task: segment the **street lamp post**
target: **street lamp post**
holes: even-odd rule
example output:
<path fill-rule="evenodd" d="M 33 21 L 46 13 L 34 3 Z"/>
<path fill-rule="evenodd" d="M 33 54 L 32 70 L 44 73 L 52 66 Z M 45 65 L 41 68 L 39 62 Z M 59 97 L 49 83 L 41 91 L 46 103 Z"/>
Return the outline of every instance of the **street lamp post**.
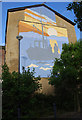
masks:
<path fill-rule="evenodd" d="M 20 40 L 23 39 L 23 36 L 20 35 L 19 37 L 19 35 L 15 37 L 18 39 L 19 43 L 19 54 L 18 67 L 18 72 L 20 75 Z"/>
<path fill-rule="evenodd" d="M 19 77 L 18 84 L 18 88 L 21 88 L 20 87 L 20 40 L 23 39 L 23 36 L 20 35 L 19 37 L 19 35 L 15 37 L 18 39 L 19 43 L 18 42 L 19 46 L 19 54 L 18 65 L 18 69 Z M 18 120 L 20 120 L 20 102 L 19 93 L 19 89 L 18 90 Z"/>

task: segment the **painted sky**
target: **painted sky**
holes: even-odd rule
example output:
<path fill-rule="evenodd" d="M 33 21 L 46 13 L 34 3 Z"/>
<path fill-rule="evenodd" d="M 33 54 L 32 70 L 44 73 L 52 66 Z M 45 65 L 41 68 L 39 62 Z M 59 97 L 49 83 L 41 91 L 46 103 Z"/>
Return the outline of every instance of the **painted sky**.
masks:
<path fill-rule="evenodd" d="M 6 0 L 4 1 L 6 2 L 0 2 L 0 37 L 1 35 L 0 40 L 0 45 L 3 44 L 5 44 L 5 34 L 6 24 L 7 14 L 7 10 L 13 8 L 22 7 L 31 5 L 40 4 L 44 2 L 36 2 L 38 1 L 34 2 L 15 2 L 15 0 L 12 1 L 14 2 L 9 2 L 9 0 L 8 1 L 7 3 Z M 66 8 L 69 3 L 70 2 L 56 2 L 58 1 L 53 2 L 55 0 L 52 0 L 52 2 L 50 2 L 49 1 L 45 3 L 46 5 L 47 5 L 58 12 L 72 21 L 74 21 L 74 17 L 75 19 L 73 12 L 69 11 L 68 12 Z M 77 29 L 77 25 L 75 25 L 76 37 L 77 35 L 77 40 L 80 39 L 80 32 L 78 28 Z M 45 0 L 43 1 L 45 2 Z M 62 0 L 58 0 L 60 1 Z M 69 0 L 65 0 L 67 1 Z"/>

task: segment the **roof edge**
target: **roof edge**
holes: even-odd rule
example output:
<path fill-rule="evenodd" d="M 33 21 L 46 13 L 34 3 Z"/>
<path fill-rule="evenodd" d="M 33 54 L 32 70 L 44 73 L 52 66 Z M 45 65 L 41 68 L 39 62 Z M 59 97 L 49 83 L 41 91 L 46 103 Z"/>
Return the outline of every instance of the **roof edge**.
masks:
<path fill-rule="evenodd" d="M 25 8 L 37 7 L 42 6 L 44 5 L 42 4 L 38 4 L 29 6 L 20 7 L 16 8 L 8 9 L 8 12 L 13 12 L 21 10 L 25 10 Z"/>
<path fill-rule="evenodd" d="M 25 10 L 25 8 L 38 7 L 43 6 L 47 8 L 53 12 L 57 15 L 65 20 L 73 25 L 75 25 L 77 24 L 73 22 L 59 13 L 54 10 L 48 6 L 43 3 L 42 4 L 38 4 L 29 6 L 21 7 L 16 8 L 8 9 L 8 12 L 13 12 L 21 10 Z"/>
<path fill-rule="evenodd" d="M 77 24 L 73 22 L 67 18 L 62 15 L 51 8 L 44 4 L 42 5 L 44 6 L 52 11 L 57 15 L 65 20 L 73 25 L 75 25 Z"/>

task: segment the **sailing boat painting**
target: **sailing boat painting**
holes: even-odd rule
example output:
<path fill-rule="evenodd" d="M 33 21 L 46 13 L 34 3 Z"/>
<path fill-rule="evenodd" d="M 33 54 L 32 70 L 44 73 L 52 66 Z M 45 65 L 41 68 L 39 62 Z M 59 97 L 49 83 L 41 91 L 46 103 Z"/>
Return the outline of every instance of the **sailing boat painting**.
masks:
<path fill-rule="evenodd" d="M 19 22 L 19 35 L 22 35 L 23 37 L 23 38 L 20 43 L 20 61 L 21 67 L 20 69 L 22 73 L 22 67 L 25 67 L 26 71 L 27 70 L 29 66 L 31 71 L 34 67 L 35 69 L 35 76 L 41 75 L 39 76 L 44 77 L 48 77 L 50 75 L 50 71 L 52 68 L 53 67 L 55 58 L 59 58 L 61 54 L 62 50 L 62 44 L 67 43 L 68 43 L 67 30 L 67 29 L 59 27 L 57 27 L 55 18 L 55 14 L 51 11 L 44 7 L 37 7 L 39 8 L 35 8 L 25 9 L 24 12 L 24 20 Z"/>

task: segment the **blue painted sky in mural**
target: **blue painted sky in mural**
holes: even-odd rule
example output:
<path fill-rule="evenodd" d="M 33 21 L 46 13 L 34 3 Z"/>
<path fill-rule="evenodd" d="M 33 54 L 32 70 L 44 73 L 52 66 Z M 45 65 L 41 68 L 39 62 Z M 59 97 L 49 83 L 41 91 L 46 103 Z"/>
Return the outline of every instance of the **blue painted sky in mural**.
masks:
<path fill-rule="evenodd" d="M 56 20 L 54 16 L 55 14 L 53 12 L 46 8 L 42 6 L 43 7 L 38 7 L 38 9 L 34 8 L 31 8 L 31 10 L 35 11 L 40 14 L 44 15 L 50 18 L 54 21 L 56 22 Z"/>

